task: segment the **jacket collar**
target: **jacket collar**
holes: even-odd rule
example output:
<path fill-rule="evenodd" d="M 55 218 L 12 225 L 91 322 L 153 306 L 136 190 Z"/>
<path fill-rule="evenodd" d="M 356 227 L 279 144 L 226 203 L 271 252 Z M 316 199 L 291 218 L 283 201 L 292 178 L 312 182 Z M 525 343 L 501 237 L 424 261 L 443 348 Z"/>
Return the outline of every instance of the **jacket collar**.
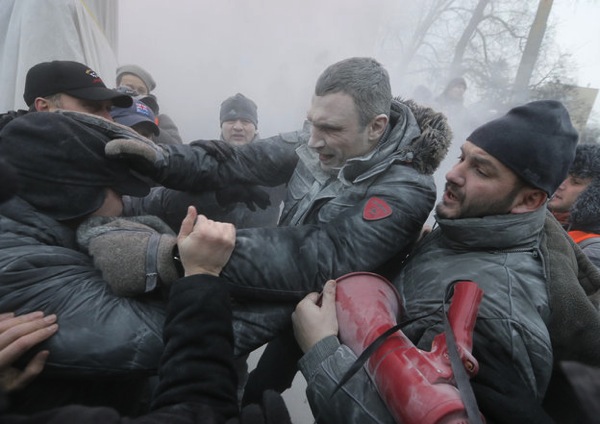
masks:
<path fill-rule="evenodd" d="M 450 242 L 456 248 L 491 250 L 499 250 L 521 248 L 534 248 L 538 246 L 540 235 L 543 229 L 546 215 L 545 207 L 542 207 L 531 213 L 496 215 L 480 218 L 452 219 L 436 218 L 442 236 Z"/>

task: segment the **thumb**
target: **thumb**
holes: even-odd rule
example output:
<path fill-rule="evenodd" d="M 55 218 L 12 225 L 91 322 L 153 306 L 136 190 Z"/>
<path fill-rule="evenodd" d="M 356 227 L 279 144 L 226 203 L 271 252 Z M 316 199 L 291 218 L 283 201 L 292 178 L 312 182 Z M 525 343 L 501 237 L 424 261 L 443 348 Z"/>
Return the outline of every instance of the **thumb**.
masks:
<path fill-rule="evenodd" d="M 193 230 L 194 224 L 198 215 L 196 210 L 194 206 L 189 206 L 185 217 L 182 222 L 179 233 L 177 238 L 178 242 L 179 242 L 186 238 Z"/>
<path fill-rule="evenodd" d="M 321 304 L 323 308 L 331 309 L 335 309 L 336 287 L 336 280 L 328 280 L 323 288 Z"/>
<path fill-rule="evenodd" d="M 316 292 L 311 292 L 306 295 L 303 300 L 316 304 L 320 298 L 320 294 Z"/>

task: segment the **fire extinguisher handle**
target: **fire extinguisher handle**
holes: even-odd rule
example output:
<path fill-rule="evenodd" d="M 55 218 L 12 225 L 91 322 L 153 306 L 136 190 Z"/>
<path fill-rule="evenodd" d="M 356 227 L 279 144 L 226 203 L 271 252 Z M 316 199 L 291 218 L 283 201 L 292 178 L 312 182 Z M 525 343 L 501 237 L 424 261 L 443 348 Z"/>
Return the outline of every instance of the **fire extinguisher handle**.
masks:
<path fill-rule="evenodd" d="M 454 292 L 448 314 L 448 318 L 455 337 L 457 345 L 470 352 L 472 349 L 472 335 L 481 301 L 483 296 L 483 291 L 474 281 L 459 281 L 454 284 Z"/>

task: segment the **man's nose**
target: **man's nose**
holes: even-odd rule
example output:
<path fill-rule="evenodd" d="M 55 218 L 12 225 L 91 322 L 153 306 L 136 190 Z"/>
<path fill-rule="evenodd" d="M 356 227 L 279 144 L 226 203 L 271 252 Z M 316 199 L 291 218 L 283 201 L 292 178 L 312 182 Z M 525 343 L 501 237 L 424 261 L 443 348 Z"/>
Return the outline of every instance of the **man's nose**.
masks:
<path fill-rule="evenodd" d="M 453 166 L 446 174 L 446 178 L 447 182 L 458 186 L 462 186 L 463 185 L 465 180 L 463 175 L 463 171 L 460 163 L 458 163 Z"/>
<path fill-rule="evenodd" d="M 320 132 L 313 127 L 312 126 L 310 137 L 308 143 L 308 147 L 315 149 L 321 148 L 325 146 L 326 144 L 324 138 Z"/>

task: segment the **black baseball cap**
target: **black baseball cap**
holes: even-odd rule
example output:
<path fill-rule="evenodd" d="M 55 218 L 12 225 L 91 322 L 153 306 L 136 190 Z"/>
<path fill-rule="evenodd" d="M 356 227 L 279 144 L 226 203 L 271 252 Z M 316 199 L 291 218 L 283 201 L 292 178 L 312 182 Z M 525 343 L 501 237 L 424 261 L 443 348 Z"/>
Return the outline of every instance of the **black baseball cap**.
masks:
<path fill-rule="evenodd" d="M 64 93 L 80 99 L 99 101 L 111 100 L 114 105 L 120 107 L 128 107 L 132 105 L 132 98 L 115 90 L 108 89 L 97 73 L 84 64 L 72 61 L 57 61 L 43 62 L 33 66 L 27 73 L 23 98 L 28 106 L 31 106 L 37 97 L 44 97 L 59 93 Z"/>

